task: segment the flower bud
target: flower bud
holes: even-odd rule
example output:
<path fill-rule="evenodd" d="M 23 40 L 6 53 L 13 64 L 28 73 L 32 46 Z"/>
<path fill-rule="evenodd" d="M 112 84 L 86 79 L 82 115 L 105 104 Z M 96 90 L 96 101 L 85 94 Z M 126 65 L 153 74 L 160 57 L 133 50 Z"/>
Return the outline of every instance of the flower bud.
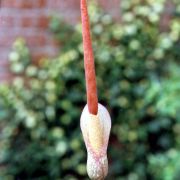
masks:
<path fill-rule="evenodd" d="M 87 161 L 87 171 L 90 178 L 91 179 L 97 180 L 101 180 L 105 178 L 107 176 L 108 170 L 107 149 L 109 138 L 111 126 L 111 119 L 109 114 L 105 107 L 100 104 L 98 104 L 98 111 L 97 115 L 94 115 L 89 113 L 87 105 L 85 107 L 82 113 L 81 118 L 81 128 L 83 136 L 87 150 L 87 156 L 88 154 Z"/>

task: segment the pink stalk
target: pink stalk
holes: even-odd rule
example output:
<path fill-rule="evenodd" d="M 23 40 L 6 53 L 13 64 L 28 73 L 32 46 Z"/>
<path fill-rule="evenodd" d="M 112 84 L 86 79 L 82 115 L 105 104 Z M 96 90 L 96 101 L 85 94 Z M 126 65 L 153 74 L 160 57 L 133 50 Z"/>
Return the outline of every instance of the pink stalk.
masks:
<path fill-rule="evenodd" d="M 94 60 L 94 56 L 93 52 L 91 39 L 90 30 L 89 20 L 87 7 L 86 2 L 86 0 L 81 0 L 81 10 L 82 28 L 83 41 L 84 55 L 84 65 L 85 71 L 86 87 L 87 99 L 88 109 L 90 114 L 96 115 L 98 111 L 98 100 L 97 93 L 96 80 L 95 71 Z"/>

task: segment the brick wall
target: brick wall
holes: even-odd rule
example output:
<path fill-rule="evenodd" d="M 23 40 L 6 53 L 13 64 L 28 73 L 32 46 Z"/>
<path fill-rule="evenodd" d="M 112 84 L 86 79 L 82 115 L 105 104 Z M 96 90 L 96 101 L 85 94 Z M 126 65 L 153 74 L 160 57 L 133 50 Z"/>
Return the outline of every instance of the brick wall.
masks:
<path fill-rule="evenodd" d="M 53 12 L 55 12 L 62 16 L 66 21 L 73 24 L 80 21 L 80 17 L 79 4 L 80 0 L 0 0 L 1 4 L 0 5 L 0 81 L 6 80 L 11 77 L 8 71 L 8 63 L 7 59 L 12 43 L 16 37 L 22 36 L 26 39 L 31 51 L 33 58 L 36 59 L 47 55 L 50 56 L 54 56 L 58 51 L 53 41 L 52 36 L 48 30 L 47 26 L 48 26 L 49 15 Z M 109 13 L 116 18 L 119 18 L 119 4 L 120 0 L 98 0 L 102 7 Z"/>
<path fill-rule="evenodd" d="M 51 35 L 47 28 L 48 26 L 49 15 L 53 12 L 57 12 L 60 15 L 66 20 L 72 24 L 77 22 L 80 20 L 79 3 L 80 0 L 1 0 L 0 9 L 0 81 L 6 80 L 11 77 L 8 71 L 8 62 L 7 60 L 8 54 L 11 48 L 12 43 L 17 37 L 22 36 L 26 39 L 32 53 L 33 58 L 36 59 L 47 55 L 50 56 L 54 56 L 58 51 L 54 43 Z M 111 3 L 106 3 L 105 4 L 106 0 L 99 0 L 99 1 L 105 9 L 111 11 L 113 15 L 119 10 L 118 5 L 120 0 L 111 0 Z"/>

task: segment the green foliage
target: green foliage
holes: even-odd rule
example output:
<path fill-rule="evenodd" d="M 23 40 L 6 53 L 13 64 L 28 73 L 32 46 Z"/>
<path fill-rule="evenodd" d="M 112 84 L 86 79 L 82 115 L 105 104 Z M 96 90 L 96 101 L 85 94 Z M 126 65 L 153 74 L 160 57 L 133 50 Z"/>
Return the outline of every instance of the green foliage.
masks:
<path fill-rule="evenodd" d="M 179 151 L 175 150 L 176 149 L 172 149 L 167 152 L 167 153 L 162 155 L 162 154 L 153 155 L 149 157 L 150 172 L 157 178 L 155 179 L 164 180 L 168 180 L 172 179 L 174 180 L 178 180 L 180 176 L 180 155 Z"/>
<path fill-rule="evenodd" d="M 113 22 L 112 18 L 98 9 L 96 5 L 90 5 L 93 44 L 95 56 L 99 101 L 108 108 L 112 117 L 112 130 L 109 148 L 110 169 L 108 179 L 127 180 L 151 179 L 160 180 L 170 180 L 179 179 L 179 162 L 175 162 L 179 157 L 180 138 L 179 95 L 180 83 L 179 78 L 179 59 L 180 21 L 178 16 L 171 19 L 169 32 L 162 32 L 159 28 L 160 16 L 164 8 L 164 1 L 160 0 L 132 1 L 123 0 L 121 5 L 122 11 L 122 23 Z M 52 60 L 42 59 L 37 66 L 33 65 L 24 40 L 18 39 L 15 43 L 9 57 L 11 70 L 15 76 L 11 85 L 0 85 L 0 127 L 3 127 L 1 131 L 0 152 L 0 177 L 7 179 L 39 179 L 43 180 L 50 179 L 86 179 L 86 152 L 79 126 L 79 120 L 82 109 L 86 103 L 81 32 L 81 26 L 72 27 L 54 17 L 51 22 L 50 27 L 56 38 L 62 45 L 59 56 Z"/>

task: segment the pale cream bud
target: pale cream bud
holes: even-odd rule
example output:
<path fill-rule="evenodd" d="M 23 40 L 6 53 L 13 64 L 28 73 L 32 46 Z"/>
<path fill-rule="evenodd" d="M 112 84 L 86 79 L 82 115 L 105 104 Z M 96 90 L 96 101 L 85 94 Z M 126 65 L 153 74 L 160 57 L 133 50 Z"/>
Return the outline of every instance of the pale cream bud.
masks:
<path fill-rule="evenodd" d="M 88 154 L 87 161 L 87 171 L 90 178 L 96 180 L 102 180 L 107 176 L 108 170 L 107 149 L 109 138 L 111 126 L 111 119 L 109 114 L 105 107 L 100 104 L 98 104 L 98 111 L 97 115 L 94 115 L 89 113 L 87 104 L 83 110 L 81 117 L 81 128 L 83 136 L 87 150 L 87 156 Z"/>

